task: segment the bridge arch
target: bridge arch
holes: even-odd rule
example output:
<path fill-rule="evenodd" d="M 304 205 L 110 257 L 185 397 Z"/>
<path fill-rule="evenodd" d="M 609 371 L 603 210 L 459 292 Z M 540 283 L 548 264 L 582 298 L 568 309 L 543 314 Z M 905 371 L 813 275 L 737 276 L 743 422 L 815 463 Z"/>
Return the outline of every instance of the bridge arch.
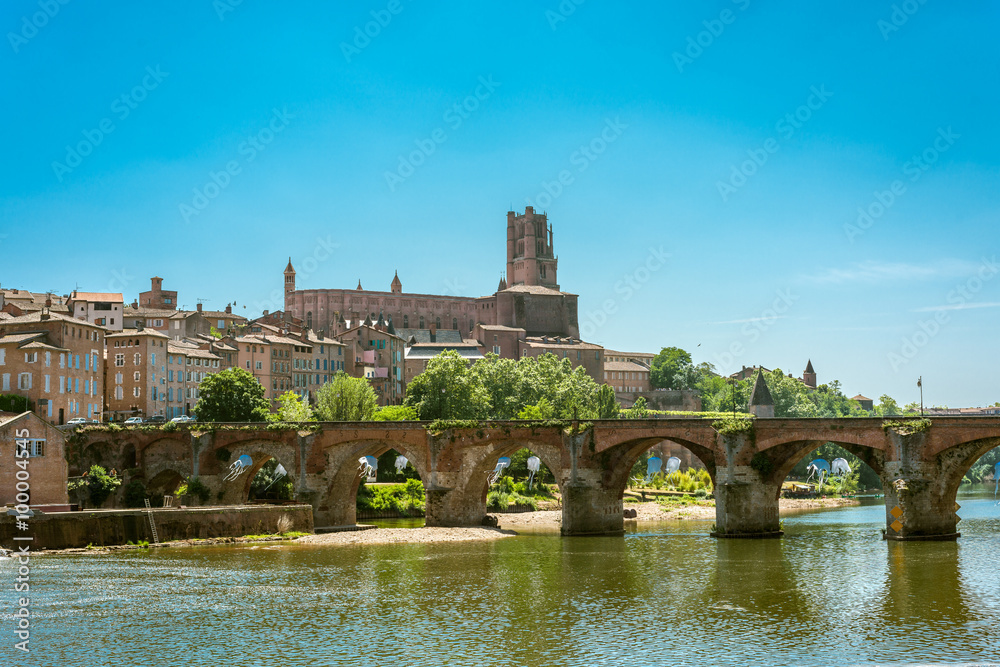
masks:
<path fill-rule="evenodd" d="M 354 525 L 357 519 L 357 495 L 361 482 L 359 471 L 359 458 L 370 455 L 377 458 L 389 451 L 393 450 L 406 457 L 409 464 L 413 466 L 426 489 L 430 482 L 430 462 L 425 451 L 403 440 L 373 438 L 352 441 L 331 443 L 325 446 L 323 453 L 325 474 L 321 479 L 322 486 L 314 506 L 315 521 L 318 526 Z"/>
<path fill-rule="evenodd" d="M 272 459 L 277 460 L 286 470 L 288 475 L 294 482 L 298 480 L 299 464 L 299 453 L 297 447 L 284 439 L 275 440 L 262 438 L 256 438 L 232 442 L 218 443 L 213 448 L 214 452 L 224 449 L 229 452 L 228 461 L 221 461 L 214 455 L 215 464 L 203 471 L 200 478 L 209 488 L 214 497 L 226 504 L 244 504 L 248 502 L 251 488 L 254 478 L 264 465 Z M 245 470 L 234 480 L 226 481 L 231 465 L 243 455 L 249 456 L 252 462 L 249 468 Z"/>

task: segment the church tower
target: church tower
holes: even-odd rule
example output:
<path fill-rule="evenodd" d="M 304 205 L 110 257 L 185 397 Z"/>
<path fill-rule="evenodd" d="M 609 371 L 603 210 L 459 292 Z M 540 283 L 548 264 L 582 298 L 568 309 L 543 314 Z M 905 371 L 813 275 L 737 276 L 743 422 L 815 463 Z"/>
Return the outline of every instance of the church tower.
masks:
<path fill-rule="evenodd" d="M 536 214 L 532 206 L 527 206 L 523 215 L 518 216 L 513 210 L 507 213 L 507 276 L 510 286 L 519 285 L 536 285 L 558 290 L 557 271 L 558 260 L 554 254 L 552 229 L 547 223 L 547 214 Z"/>
<path fill-rule="evenodd" d="M 285 306 L 287 311 L 288 303 L 288 299 L 291 293 L 295 291 L 295 277 L 296 273 L 292 265 L 290 257 L 289 258 L 288 263 L 284 272 L 284 289 L 286 305 Z"/>
<path fill-rule="evenodd" d="M 802 382 L 808 387 L 815 389 L 817 386 L 817 381 L 816 374 L 810 360 L 808 360 L 807 365 L 803 373 Z"/>

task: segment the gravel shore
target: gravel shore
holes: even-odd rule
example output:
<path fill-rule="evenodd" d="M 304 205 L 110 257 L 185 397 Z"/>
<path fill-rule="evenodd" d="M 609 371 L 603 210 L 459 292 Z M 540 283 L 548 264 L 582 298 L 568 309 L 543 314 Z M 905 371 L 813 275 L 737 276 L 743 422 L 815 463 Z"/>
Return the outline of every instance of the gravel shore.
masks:
<path fill-rule="evenodd" d="M 714 504 L 680 506 L 668 509 L 655 502 L 627 503 L 624 508 L 637 510 L 636 521 L 655 521 L 688 520 L 714 521 L 716 517 Z M 495 514 L 501 528 L 514 528 L 524 526 L 558 526 L 561 522 L 561 510 L 508 514 Z M 858 500 L 846 498 L 818 498 L 814 499 L 779 499 L 779 508 L 782 512 L 816 508 L 860 505 Z"/>

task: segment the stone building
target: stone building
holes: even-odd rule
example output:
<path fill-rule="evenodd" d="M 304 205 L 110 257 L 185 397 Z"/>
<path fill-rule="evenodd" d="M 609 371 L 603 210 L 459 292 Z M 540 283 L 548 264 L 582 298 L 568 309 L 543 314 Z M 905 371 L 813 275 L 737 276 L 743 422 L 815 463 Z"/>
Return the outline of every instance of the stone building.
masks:
<path fill-rule="evenodd" d="M 67 301 L 68 308 L 73 317 L 87 321 L 113 331 L 121 331 L 124 327 L 124 301 L 121 293 L 107 293 L 81 292 L 73 291 Z"/>
<path fill-rule="evenodd" d="M 19 504 L 16 473 L 23 468 L 17 465 L 18 460 L 27 460 L 26 469 L 29 475 L 28 506 L 35 508 L 42 508 L 49 511 L 65 511 L 69 509 L 67 486 L 68 466 L 65 454 L 65 435 L 50 423 L 29 412 L 18 414 L 0 412 L 0 441 L 4 446 L 0 448 L 0 505 Z M 25 452 L 28 457 L 17 457 L 18 450 Z"/>
<path fill-rule="evenodd" d="M 106 399 L 108 420 L 121 420 L 135 416 L 147 418 L 156 415 L 165 416 L 167 405 L 167 376 L 168 337 L 163 333 L 154 329 L 138 328 L 108 334 L 106 353 Z"/>
<path fill-rule="evenodd" d="M 73 418 L 100 419 L 104 400 L 104 349 L 105 329 L 88 322 L 43 309 L 15 317 L 0 318 L 0 393 L 22 396 L 29 400 L 36 414 L 59 425 Z"/>
<path fill-rule="evenodd" d="M 526 354 L 537 356 L 547 349 L 569 359 L 576 365 L 584 365 L 596 381 L 603 381 L 603 348 L 579 340 L 578 295 L 561 291 L 557 279 L 558 260 L 554 253 L 553 233 L 544 213 L 536 213 L 530 205 L 521 216 L 513 211 L 507 212 L 506 274 L 493 294 L 476 297 L 406 293 L 397 272 L 391 281 L 389 291 L 366 291 L 359 282 L 356 289 L 297 289 L 295 270 L 290 259 L 284 271 L 285 302 L 283 314 L 287 329 L 294 322 L 309 330 L 319 330 L 348 342 L 343 336 L 365 321 L 374 326 L 379 318 L 402 331 L 433 331 L 437 337 L 447 330 L 455 332 L 457 341 L 477 340 L 481 355 L 493 351 L 503 358 L 517 359 Z M 402 366 L 403 350 L 400 346 L 400 358 L 391 364 L 400 366 L 398 383 L 406 381 Z M 278 318 L 267 314 L 270 324 Z M 258 319 L 253 326 L 261 325 L 264 319 Z"/>
<path fill-rule="evenodd" d="M 165 416 L 168 420 L 178 416 L 192 414 L 200 394 L 199 388 L 202 381 L 207 377 L 221 370 L 220 356 L 192 341 L 178 341 L 170 340 L 167 342 Z"/>

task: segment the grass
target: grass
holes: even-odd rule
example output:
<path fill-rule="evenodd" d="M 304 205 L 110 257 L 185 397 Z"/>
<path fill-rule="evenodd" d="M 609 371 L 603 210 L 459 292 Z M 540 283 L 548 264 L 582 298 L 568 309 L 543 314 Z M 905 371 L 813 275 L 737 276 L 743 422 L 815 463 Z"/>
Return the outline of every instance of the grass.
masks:
<path fill-rule="evenodd" d="M 657 504 L 666 509 L 676 509 L 682 507 L 695 506 L 714 507 L 715 503 L 714 499 L 701 499 L 686 495 L 681 497 L 673 496 L 660 497 L 656 499 Z"/>

